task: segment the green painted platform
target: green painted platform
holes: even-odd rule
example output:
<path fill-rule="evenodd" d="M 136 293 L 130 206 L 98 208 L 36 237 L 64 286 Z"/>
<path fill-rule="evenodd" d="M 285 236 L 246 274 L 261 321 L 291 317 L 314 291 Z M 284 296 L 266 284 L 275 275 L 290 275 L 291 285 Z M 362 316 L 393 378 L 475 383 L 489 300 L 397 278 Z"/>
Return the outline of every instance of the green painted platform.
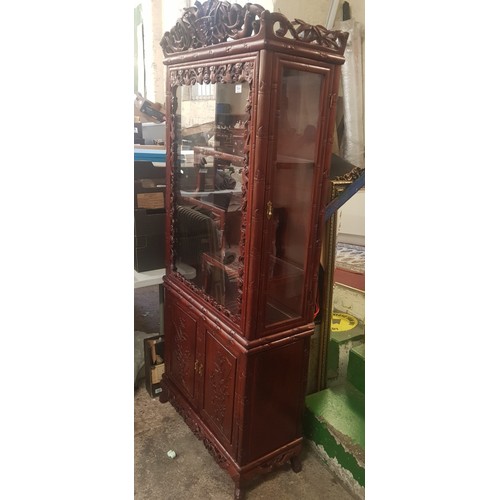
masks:
<path fill-rule="evenodd" d="M 355 488 L 365 487 L 365 329 L 364 322 L 351 314 L 335 311 L 332 316 L 331 330 L 328 345 L 327 372 L 328 389 L 307 396 L 304 424 L 305 437 L 317 445 L 323 457 L 334 470 L 338 471 L 348 484 Z"/>
<path fill-rule="evenodd" d="M 359 320 L 358 324 L 352 329 L 345 331 L 331 331 L 328 344 L 327 365 L 327 376 L 329 383 L 336 382 L 342 383 L 346 380 L 350 350 L 364 341 L 365 335 L 365 324 Z"/>
<path fill-rule="evenodd" d="M 349 330 L 345 331 L 331 331 L 330 336 L 330 340 L 338 344 L 344 343 L 350 341 L 356 340 L 364 337 L 365 327 L 364 323 L 360 320 L 358 320 L 358 324 L 353 328 Z"/>
<path fill-rule="evenodd" d="M 365 443 L 365 411 L 364 394 L 349 383 L 345 383 L 307 396 L 306 401 L 306 409 L 304 423 L 304 430 L 305 436 L 317 445 L 322 446 L 328 457 L 336 460 L 341 467 L 350 472 L 357 483 L 364 487 L 365 481 L 364 449 Z"/>
<path fill-rule="evenodd" d="M 349 358 L 347 370 L 347 380 L 355 387 L 364 394 L 365 391 L 365 343 L 352 347 L 349 353 Z"/>

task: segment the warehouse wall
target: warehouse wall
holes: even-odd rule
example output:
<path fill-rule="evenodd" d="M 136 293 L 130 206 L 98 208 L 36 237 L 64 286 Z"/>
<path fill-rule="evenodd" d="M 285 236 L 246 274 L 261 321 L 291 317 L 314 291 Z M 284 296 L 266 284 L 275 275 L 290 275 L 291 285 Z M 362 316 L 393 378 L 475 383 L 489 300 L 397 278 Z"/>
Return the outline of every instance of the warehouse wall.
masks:
<path fill-rule="evenodd" d="M 330 0 L 310 0 L 306 1 L 302 0 L 274 0 L 274 11 L 280 12 L 284 15 L 291 21 L 296 18 L 313 25 L 320 24 L 325 26 L 331 2 Z"/>

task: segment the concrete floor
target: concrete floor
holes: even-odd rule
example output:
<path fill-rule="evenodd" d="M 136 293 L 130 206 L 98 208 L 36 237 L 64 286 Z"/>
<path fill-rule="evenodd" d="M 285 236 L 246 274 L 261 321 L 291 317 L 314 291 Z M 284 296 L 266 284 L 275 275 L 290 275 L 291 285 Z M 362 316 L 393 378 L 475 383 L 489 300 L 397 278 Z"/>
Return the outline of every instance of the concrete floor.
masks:
<path fill-rule="evenodd" d="M 158 399 L 150 398 L 141 379 L 134 394 L 135 430 L 135 466 L 134 491 L 136 500 L 196 499 L 229 500 L 233 498 L 234 484 L 228 474 L 218 466 L 201 441 L 197 439 L 174 409 L 169 403 L 161 404 Z M 288 464 L 271 473 L 257 478 L 247 484 L 245 499 L 321 499 L 352 500 L 357 498 L 347 491 L 340 481 L 324 463 L 312 446 L 306 442 L 302 454 L 303 467 L 301 473 L 295 474 Z M 159 332 L 158 293 L 158 286 L 135 289 L 135 330 L 153 333 Z M 173 460 L 167 454 L 168 450 L 174 450 L 177 455 Z"/>

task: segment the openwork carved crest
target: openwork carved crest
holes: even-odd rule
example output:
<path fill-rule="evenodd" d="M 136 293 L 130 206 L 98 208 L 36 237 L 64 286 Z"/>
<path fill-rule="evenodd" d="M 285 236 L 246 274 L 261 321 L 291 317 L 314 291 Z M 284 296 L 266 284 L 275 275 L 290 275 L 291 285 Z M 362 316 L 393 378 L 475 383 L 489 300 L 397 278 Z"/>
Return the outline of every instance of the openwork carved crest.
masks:
<path fill-rule="evenodd" d="M 283 39 L 289 38 L 306 43 L 311 43 L 327 47 L 334 50 L 340 54 L 344 53 L 348 37 L 348 33 L 336 30 L 329 30 L 321 25 L 312 25 L 296 18 L 292 23 L 282 14 L 275 12 L 271 13 L 258 4 L 248 3 L 243 6 L 226 1 L 208 0 L 202 3 L 197 1 L 193 7 L 183 9 L 184 13 L 172 29 L 164 34 L 160 42 L 165 58 L 170 54 L 218 44 L 224 42 L 250 37 L 265 33 Z"/>
<path fill-rule="evenodd" d="M 196 0 L 195 6 L 184 9 L 184 13 L 173 28 L 165 33 L 160 43 L 165 56 L 168 54 L 216 44 L 227 41 L 228 38 L 237 39 L 250 36 L 260 30 L 260 21 L 255 19 L 264 11 L 263 7 L 257 4 L 248 3 L 243 7 L 238 4 L 232 4 L 227 1 L 208 0 L 202 3 Z"/>
<path fill-rule="evenodd" d="M 271 13 L 271 19 L 279 23 L 280 28 L 274 32 L 276 36 L 285 38 L 288 34 L 296 40 L 308 43 L 313 43 L 333 49 L 343 54 L 347 43 L 348 33 L 337 30 L 329 30 L 325 27 L 321 25 L 312 25 L 296 18 L 292 23 L 284 16 L 278 13 Z"/>

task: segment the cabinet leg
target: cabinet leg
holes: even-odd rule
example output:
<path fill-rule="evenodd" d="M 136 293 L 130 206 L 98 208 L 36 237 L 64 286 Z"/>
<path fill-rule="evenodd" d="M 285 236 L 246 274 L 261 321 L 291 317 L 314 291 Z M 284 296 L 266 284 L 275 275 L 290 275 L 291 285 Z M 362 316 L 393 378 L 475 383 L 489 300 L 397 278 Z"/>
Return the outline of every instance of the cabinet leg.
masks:
<path fill-rule="evenodd" d="M 244 498 L 244 492 L 239 486 L 235 486 L 234 493 L 234 500 L 243 500 Z"/>
<path fill-rule="evenodd" d="M 302 463 L 299 457 L 297 456 L 295 456 L 290 459 L 291 468 L 296 474 L 302 470 Z"/>

